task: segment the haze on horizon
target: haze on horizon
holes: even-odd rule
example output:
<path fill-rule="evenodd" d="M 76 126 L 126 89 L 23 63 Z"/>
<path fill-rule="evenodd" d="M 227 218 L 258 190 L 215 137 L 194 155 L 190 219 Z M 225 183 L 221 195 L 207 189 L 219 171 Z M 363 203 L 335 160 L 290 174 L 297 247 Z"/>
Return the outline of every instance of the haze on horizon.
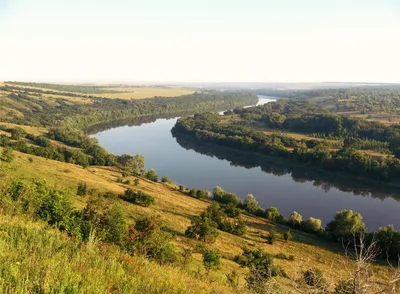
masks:
<path fill-rule="evenodd" d="M 157 0 L 138 1 L 118 0 L 111 1 L 45 0 L 0 0 L 0 17 L 1 53 L 0 80 L 79 83 L 190 82 L 318 82 L 325 81 L 398 83 L 400 63 L 400 2 L 396 0 L 332 1 L 308 0 L 303 1 L 231 0 L 204 0 L 200 1 L 176 0 L 165 1 Z"/>

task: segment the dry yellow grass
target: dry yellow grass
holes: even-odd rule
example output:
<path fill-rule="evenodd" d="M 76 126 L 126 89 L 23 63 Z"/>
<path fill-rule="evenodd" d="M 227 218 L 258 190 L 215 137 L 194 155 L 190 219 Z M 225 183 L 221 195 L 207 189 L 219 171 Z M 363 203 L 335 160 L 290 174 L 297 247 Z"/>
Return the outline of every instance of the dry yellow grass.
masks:
<path fill-rule="evenodd" d="M 111 93 L 97 94 L 93 95 L 96 96 L 115 99 L 115 98 L 128 99 L 137 99 L 152 98 L 155 96 L 172 97 L 179 96 L 187 94 L 191 94 L 195 92 L 192 90 L 176 88 L 167 88 L 145 87 L 128 87 L 120 88 L 105 88 L 104 90 L 120 92 L 123 93 Z"/>
<path fill-rule="evenodd" d="M 180 248 L 187 248 L 194 245 L 195 241 L 184 237 L 184 231 L 190 224 L 190 218 L 195 215 L 199 215 L 210 203 L 183 195 L 177 191 L 175 186 L 162 183 L 156 183 L 140 178 L 139 186 L 134 186 L 117 183 L 117 178 L 121 177 L 121 173 L 117 168 L 103 167 L 91 167 L 84 169 L 76 165 L 54 161 L 17 152 L 13 152 L 16 156 L 15 160 L 10 164 L 11 168 L 9 172 L 11 176 L 22 177 L 26 180 L 35 179 L 43 179 L 52 186 L 75 193 L 79 181 L 87 182 L 89 188 L 95 188 L 101 191 L 108 191 L 116 193 L 121 193 L 129 187 L 147 192 L 156 198 L 156 204 L 150 207 L 142 207 L 118 200 L 122 203 L 127 217 L 134 219 L 141 215 L 160 214 L 166 226 L 176 235 L 175 242 Z M 264 219 L 248 215 L 242 216 L 250 229 L 244 238 L 223 232 L 219 236 L 216 243 L 209 246 L 221 251 L 223 258 L 220 270 L 215 272 L 211 273 L 212 278 L 219 280 L 225 279 L 224 275 L 234 270 L 245 274 L 245 269 L 241 268 L 232 260 L 235 255 L 241 254 L 241 247 L 246 246 L 253 248 L 260 246 L 267 252 L 272 254 L 283 253 L 287 255 L 294 254 L 295 261 L 289 261 L 276 259 L 276 263 L 282 266 L 289 276 L 294 279 L 300 277 L 302 271 L 315 267 L 320 269 L 324 272 L 329 283 L 333 284 L 340 279 L 347 277 L 346 271 L 342 266 L 346 260 L 342 253 L 341 246 L 324 240 L 316 236 L 307 234 L 300 231 L 294 231 L 294 241 L 284 242 L 281 235 L 289 228 L 268 222 Z M 273 230 L 277 232 L 278 240 L 272 245 L 266 244 L 266 236 Z M 197 254 L 189 267 L 194 270 L 201 268 L 201 256 Z M 374 265 L 376 271 L 381 278 L 388 273 L 389 269 L 382 266 Z M 85 205 L 86 197 L 76 197 L 75 206 L 81 208 Z M 280 283 L 285 287 L 290 288 L 291 280 L 281 278 Z M 129 177 L 132 183 L 135 177 Z M 240 281 L 244 285 L 244 278 Z M 32 163 L 28 158 L 32 158 Z"/>

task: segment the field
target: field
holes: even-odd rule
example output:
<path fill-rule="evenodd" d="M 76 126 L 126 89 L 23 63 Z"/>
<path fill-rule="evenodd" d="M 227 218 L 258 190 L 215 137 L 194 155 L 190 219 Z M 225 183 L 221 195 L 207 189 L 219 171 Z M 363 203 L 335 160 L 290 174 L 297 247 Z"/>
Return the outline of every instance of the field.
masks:
<path fill-rule="evenodd" d="M 164 86 L 122 86 L 118 87 L 114 85 L 95 85 L 91 86 L 87 85 L 68 85 L 46 84 L 22 83 L 2 83 L 5 85 L 12 85 L 29 89 L 39 89 L 45 91 L 52 91 L 60 94 L 61 95 L 46 95 L 47 97 L 58 98 L 66 98 L 61 94 L 66 92 L 75 94 L 116 99 L 141 99 L 159 97 L 174 97 L 194 93 L 194 90 L 185 88 Z M 76 102 L 77 98 L 70 98 L 71 100 Z"/>
<path fill-rule="evenodd" d="M 118 183 L 117 178 L 121 177 L 121 172 L 117 168 L 103 167 L 90 167 L 86 169 L 75 165 L 14 152 L 17 158 L 10 164 L 2 164 L 8 171 L 8 176 L 21 179 L 28 182 L 33 179 L 44 180 L 50 185 L 74 195 L 79 182 L 86 182 L 89 188 L 95 188 L 101 191 L 109 191 L 115 193 L 122 193 L 126 188 L 131 187 L 153 195 L 156 199 L 156 205 L 146 208 L 131 204 L 115 199 L 106 199 L 109 203 L 119 202 L 124 208 L 124 213 L 129 219 L 133 220 L 143 215 L 159 214 L 167 228 L 175 235 L 174 241 L 180 250 L 195 246 L 196 241 L 184 237 L 184 231 L 190 224 L 191 217 L 199 215 L 210 203 L 183 195 L 178 191 L 176 186 L 163 183 L 156 183 L 140 178 L 139 187 Z M 294 261 L 276 259 L 276 263 L 282 266 L 290 278 L 279 278 L 281 290 L 290 289 L 301 276 L 304 271 L 311 268 L 317 268 L 323 271 L 331 288 L 339 280 L 347 278 L 348 262 L 343 255 L 343 250 L 341 246 L 324 240 L 316 236 L 292 229 L 295 238 L 287 243 L 282 238 L 282 234 L 289 228 L 249 215 L 244 215 L 244 219 L 249 230 L 245 237 L 239 237 L 221 231 L 216 243 L 209 245 L 221 251 L 223 259 L 219 270 L 206 273 L 202 266 L 200 254 L 193 254 L 193 259 L 187 266 L 186 271 L 191 275 L 198 275 L 214 282 L 222 287 L 226 287 L 226 280 L 225 276 L 234 270 L 244 275 L 247 270 L 241 267 L 233 261 L 234 256 L 240 254 L 244 246 L 251 248 L 261 247 L 267 252 L 275 255 L 281 253 L 288 255 L 294 255 Z M 390 271 L 388 267 L 375 265 L 374 270 L 377 274 L 377 280 L 386 279 Z M 271 231 L 277 232 L 278 240 L 272 245 L 266 244 L 266 238 Z M 75 207 L 83 208 L 89 197 L 75 197 Z M 244 287 L 245 281 L 241 278 L 239 287 Z M 134 177 L 125 177 L 124 181 L 128 179 L 133 183 Z M 2 217 L 0 224 L 5 222 L 6 218 Z M 225 289 L 222 293 L 227 293 Z M 40 166 L 40 169 L 34 168 Z"/>

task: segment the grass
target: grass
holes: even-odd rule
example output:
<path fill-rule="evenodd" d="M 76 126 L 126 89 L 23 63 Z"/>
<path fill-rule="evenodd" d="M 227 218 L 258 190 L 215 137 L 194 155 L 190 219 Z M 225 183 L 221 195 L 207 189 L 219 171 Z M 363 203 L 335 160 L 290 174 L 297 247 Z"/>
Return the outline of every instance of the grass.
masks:
<path fill-rule="evenodd" d="M 62 85 L 67 90 L 63 91 L 58 89 L 49 84 L 48 88 L 39 86 L 17 85 L 19 87 L 29 89 L 40 89 L 44 91 L 52 91 L 60 94 L 64 92 L 75 93 L 79 95 L 85 95 L 115 99 L 119 98 L 122 99 L 138 99 L 153 98 L 154 96 L 167 97 L 174 97 L 194 93 L 194 91 L 189 89 L 176 87 L 171 87 L 139 86 L 110 87 L 106 85 L 97 85 L 93 93 L 90 92 L 90 87 L 75 85 Z M 91 103 L 91 99 L 69 97 L 55 94 L 43 94 L 43 98 L 52 100 L 57 99 L 63 99 L 68 100 L 74 103 Z M 79 91 L 80 88 L 88 89 L 88 91 Z M 74 91 L 75 87 L 78 91 Z"/>
<path fill-rule="evenodd" d="M 213 283 L 209 280 L 188 274 L 185 270 L 167 265 L 161 266 L 142 257 L 132 257 L 121 252 L 117 247 L 100 244 L 94 241 L 82 244 L 54 230 L 50 230 L 42 225 L 17 217 L 0 215 L 0 270 L 2 274 L 0 278 L 0 287 L 2 293 L 233 293 L 232 289 Z"/>
<path fill-rule="evenodd" d="M 114 99 L 116 98 L 125 99 L 136 99 L 153 98 L 154 96 L 169 97 L 174 97 L 194 93 L 194 91 L 192 90 L 178 88 L 160 87 L 126 87 L 122 88 L 107 88 L 107 90 L 112 90 L 117 92 L 113 93 L 95 94 L 97 96 Z"/>
<path fill-rule="evenodd" d="M 209 204 L 209 202 L 195 199 L 179 193 L 174 185 L 153 182 L 140 178 L 139 186 L 127 185 L 116 182 L 117 178 L 121 176 L 121 172 L 116 168 L 104 167 L 91 167 L 84 169 L 78 166 L 15 152 L 15 159 L 12 163 L 7 164 L 9 176 L 22 178 L 25 182 L 34 179 L 45 179 L 49 185 L 74 194 L 79 182 L 83 181 L 87 183 L 89 188 L 95 188 L 101 191 L 108 191 L 116 193 L 121 193 L 127 188 L 137 189 L 150 194 L 156 198 L 156 204 L 150 207 L 142 207 L 115 199 L 107 199 L 110 203 L 119 202 L 123 204 L 125 215 L 131 220 L 135 219 L 140 216 L 151 214 L 160 214 L 164 223 L 170 232 L 175 235 L 174 242 L 180 249 L 194 247 L 197 241 L 184 237 L 184 231 L 190 224 L 190 218 L 195 215 L 199 215 Z M 232 261 L 235 255 L 241 254 L 241 247 L 246 246 L 252 248 L 260 246 L 267 252 L 272 254 L 283 253 L 296 256 L 294 261 L 280 260 L 276 259 L 276 263 L 281 265 L 291 279 L 279 278 L 279 282 L 283 290 L 292 288 L 293 281 L 301 277 L 303 271 L 315 267 L 321 269 L 327 276 L 328 283 L 333 284 L 347 275 L 346 269 L 341 266 L 346 261 L 340 245 L 326 241 L 316 236 L 293 230 L 294 240 L 286 243 L 281 236 L 288 228 L 251 215 L 242 216 L 250 230 L 243 238 L 222 232 L 215 243 L 209 246 L 220 250 L 223 258 L 220 269 L 206 274 L 201 263 L 201 255 L 195 253 L 192 260 L 185 271 L 190 274 L 201 273 L 200 277 L 207 277 L 207 281 L 214 281 L 215 285 L 226 286 L 226 275 L 234 270 L 241 274 L 240 284 L 243 288 L 245 282 L 243 276 L 247 271 Z M 381 280 L 388 274 L 389 268 L 383 266 L 373 265 Z M 278 234 L 278 240 L 272 245 L 266 244 L 266 237 L 272 230 Z M 83 208 L 89 197 L 76 197 L 75 198 L 75 207 Z M 121 265 L 111 265 L 99 257 L 96 257 L 103 267 L 118 267 Z M 61 276 L 53 276 L 53 282 L 57 279 L 64 280 Z M 45 259 L 39 263 L 48 265 L 49 260 Z M 23 253 L 18 251 L 15 256 L 21 255 L 25 257 Z M 135 177 L 125 177 L 130 179 L 132 184 Z M 106 274 L 100 270 L 99 277 Z M 218 293 L 229 293 L 225 290 Z M 32 162 L 29 161 L 28 157 L 32 158 Z M 180 270 L 174 269 L 174 273 Z"/>

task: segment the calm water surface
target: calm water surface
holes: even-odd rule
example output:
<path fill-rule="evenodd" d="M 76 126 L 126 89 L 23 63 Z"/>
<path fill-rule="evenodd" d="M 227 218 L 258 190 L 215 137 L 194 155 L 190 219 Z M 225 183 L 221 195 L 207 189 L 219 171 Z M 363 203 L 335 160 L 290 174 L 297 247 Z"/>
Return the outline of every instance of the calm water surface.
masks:
<path fill-rule="evenodd" d="M 332 219 L 336 211 L 350 209 L 361 213 L 369 229 L 374 229 L 389 224 L 394 224 L 398 229 L 400 225 L 400 202 L 394 199 L 399 194 L 395 192 L 385 193 L 378 187 L 359 186 L 359 184 L 350 182 L 330 181 L 329 176 L 321 179 L 318 174 L 310 175 L 306 169 L 289 170 L 283 167 L 264 163 L 262 168 L 258 166 L 258 159 L 252 159 L 252 164 L 243 164 L 243 159 L 247 162 L 248 155 L 242 155 L 242 160 L 236 160 L 237 155 L 228 156 L 222 151 L 217 152 L 188 144 L 179 144 L 170 131 L 177 119 L 158 119 L 154 122 L 142 124 L 138 126 L 124 126 L 103 131 L 94 135 L 102 146 L 114 154 L 119 155 L 126 153 L 135 154 L 142 154 L 145 158 L 145 164 L 147 169 L 155 168 L 159 176 L 167 175 L 176 183 L 191 188 L 207 189 L 211 191 L 215 186 L 219 186 L 228 191 L 233 192 L 243 199 L 249 193 L 254 194 L 262 207 L 277 206 L 281 213 L 287 216 L 294 210 L 302 214 L 304 219 L 311 216 L 322 219 L 325 224 Z M 259 104 L 274 101 L 268 97 L 260 97 Z M 249 169 L 239 165 L 246 165 Z"/>

